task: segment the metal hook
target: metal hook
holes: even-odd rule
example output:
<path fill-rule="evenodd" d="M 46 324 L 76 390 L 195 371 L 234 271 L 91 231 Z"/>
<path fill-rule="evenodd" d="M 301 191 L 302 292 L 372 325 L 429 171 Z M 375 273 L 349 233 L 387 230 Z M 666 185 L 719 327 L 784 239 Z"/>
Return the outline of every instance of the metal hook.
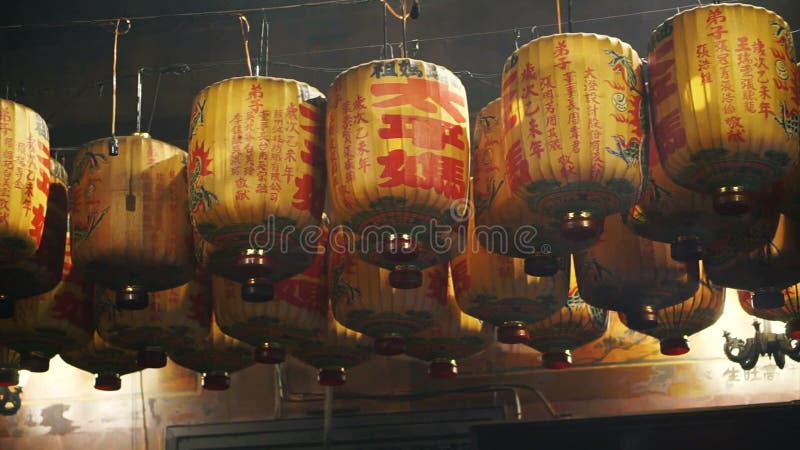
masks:
<path fill-rule="evenodd" d="M 538 25 L 533 25 L 535 26 L 532 26 L 530 32 L 533 40 L 539 37 L 538 30 Z"/>
<path fill-rule="evenodd" d="M 410 43 L 412 43 L 411 50 L 412 50 L 411 55 L 412 58 L 417 58 L 420 50 L 420 45 L 419 40 L 415 39 Z"/>
<path fill-rule="evenodd" d="M 521 33 L 520 29 L 515 29 L 514 32 L 514 42 L 515 50 L 518 50 L 519 48 L 519 40 L 521 37 Z"/>

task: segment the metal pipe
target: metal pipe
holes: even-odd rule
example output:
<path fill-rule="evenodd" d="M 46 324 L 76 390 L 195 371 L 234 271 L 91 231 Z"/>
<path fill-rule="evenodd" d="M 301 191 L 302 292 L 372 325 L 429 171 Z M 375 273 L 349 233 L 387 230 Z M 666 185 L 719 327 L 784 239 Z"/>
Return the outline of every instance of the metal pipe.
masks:
<path fill-rule="evenodd" d="M 140 67 L 137 71 L 137 107 L 136 130 L 136 134 L 141 132 L 142 106 L 143 99 L 142 96 L 142 73 L 144 69 Z"/>
<path fill-rule="evenodd" d="M 323 435 L 323 440 L 324 448 L 327 449 L 330 447 L 330 435 L 332 428 L 332 419 L 333 421 L 332 413 L 333 409 L 332 405 L 333 401 L 333 392 L 332 387 L 326 385 L 325 390 L 324 408 Z"/>
<path fill-rule="evenodd" d="M 568 9 L 567 13 L 568 17 L 568 32 L 572 33 L 573 31 L 573 27 L 572 10 L 573 2 L 572 0 L 568 0 Z"/>
<path fill-rule="evenodd" d="M 408 58 L 407 45 L 407 15 L 406 0 L 401 0 L 402 8 L 402 31 L 403 47 L 402 58 Z"/>

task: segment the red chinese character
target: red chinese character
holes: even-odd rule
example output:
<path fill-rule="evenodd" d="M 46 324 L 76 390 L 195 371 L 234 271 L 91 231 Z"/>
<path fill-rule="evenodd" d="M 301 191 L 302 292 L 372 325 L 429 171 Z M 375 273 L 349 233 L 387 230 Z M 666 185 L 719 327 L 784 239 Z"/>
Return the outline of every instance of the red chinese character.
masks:
<path fill-rule="evenodd" d="M 414 145 L 427 149 L 444 150 L 446 143 L 464 151 L 466 147 L 464 139 L 465 131 L 462 126 L 449 123 L 438 119 L 421 116 L 405 116 L 397 114 L 383 114 L 382 119 L 383 123 L 390 125 L 386 128 L 382 128 L 377 132 L 382 139 L 411 138 Z"/>
<path fill-rule="evenodd" d="M 677 84 L 675 74 L 673 70 L 674 62 L 674 56 L 668 59 L 664 59 L 671 53 L 674 47 L 673 40 L 657 47 L 648 67 L 648 73 L 650 78 L 651 94 L 651 98 L 654 106 L 657 106 L 667 98 L 677 92 Z"/>
<path fill-rule="evenodd" d="M 504 123 L 504 130 L 506 134 L 517 125 L 517 117 L 513 110 L 513 102 L 515 91 L 514 92 L 517 79 L 517 75 L 516 71 L 511 71 L 502 83 L 502 100 Z"/>
<path fill-rule="evenodd" d="M 389 179 L 380 184 L 381 187 L 388 187 L 405 186 L 424 189 L 432 189 L 436 192 L 452 199 L 463 198 L 466 191 L 466 185 L 464 179 L 464 160 L 442 156 L 431 153 L 426 153 L 408 156 L 403 149 L 397 149 L 389 152 L 388 156 L 382 156 L 377 158 L 378 163 L 384 167 L 380 177 Z"/>
<path fill-rule="evenodd" d="M 319 125 L 322 120 L 321 114 L 319 110 L 310 106 L 306 104 L 300 104 L 299 109 L 301 116 L 307 119 L 312 122 L 312 125 L 301 125 L 301 128 L 315 135 L 319 130 Z"/>
<path fill-rule="evenodd" d="M 723 13 L 722 9 L 718 7 L 713 7 L 715 8 L 710 8 L 708 12 L 708 16 L 706 20 L 706 24 L 710 25 L 714 25 L 726 22 L 726 17 Z"/>
<path fill-rule="evenodd" d="M 314 188 L 315 186 L 314 179 L 311 175 L 307 174 L 302 177 L 295 177 L 295 185 L 297 189 L 293 196 L 293 207 L 299 210 L 307 211 L 312 209 L 315 206 L 313 202 L 314 198 L 319 196 L 314 196 Z"/>
<path fill-rule="evenodd" d="M 576 173 L 575 169 L 575 165 L 572 161 L 570 155 L 563 155 L 558 158 L 558 161 L 561 165 L 560 174 L 561 172 L 562 177 L 566 178 L 570 175 L 572 175 Z"/>
<path fill-rule="evenodd" d="M 436 270 L 428 271 L 429 281 L 426 297 L 443 305 L 447 303 L 447 276 L 442 271 Z"/>
<path fill-rule="evenodd" d="M 464 98 L 455 92 L 451 92 L 448 85 L 433 80 L 410 78 L 404 83 L 387 83 L 375 84 L 371 86 L 371 93 L 376 96 L 395 95 L 392 98 L 374 103 L 374 107 L 396 107 L 406 105 L 410 105 L 422 111 L 430 113 L 437 113 L 437 104 L 443 109 L 457 122 L 464 122 L 466 119 L 457 106 L 464 107 L 466 102 Z"/>
<path fill-rule="evenodd" d="M 509 184 L 512 190 L 516 190 L 521 185 L 530 183 L 531 180 L 529 170 L 528 163 L 523 154 L 522 146 L 520 141 L 515 141 L 508 151 L 506 158 L 507 173 Z"/>
<path fill-rule="evenodd" d="M 708 45 L 704 43 L 702 44 L 697 45 L 696 50 L 696 57 L 699 58 L 710 58 L 710 55 L 707 46 Z"/>
<path fill-rule="evenodd" d="M 745 131 L 744 127 L 741 122 L 741 118 L 737 116 L 732 116 L 725 119 L 726 123 L 728 126 L 727 138 L 728 142 L 738 142 L 742 143 L 745 142 L 745 137 L 744 135 Z"/>
<path fill-rule="evenodd" d="M 44 205 L 39 205 L 33 209 L 33 216 L 31 224 L 32 225 L 29 231 L 29 235 L 35 237 L 37 240 L 41 238 L 45 220 L 45 214 Z"/>
<path fill-rule="evenodd" d="M 679 110 L 675 109 L 664 116 L 655 125 L 654 129 L 659 149 L 664 158 L 668 157 L 677 150 L 686 146 L 686 133 L 681 123 Z"/>

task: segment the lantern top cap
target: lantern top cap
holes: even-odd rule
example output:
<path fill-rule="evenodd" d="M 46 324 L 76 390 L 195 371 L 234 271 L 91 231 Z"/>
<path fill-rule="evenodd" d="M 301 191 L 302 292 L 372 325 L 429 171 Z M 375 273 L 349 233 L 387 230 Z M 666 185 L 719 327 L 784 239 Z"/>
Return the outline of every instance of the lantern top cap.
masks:
<path fill-rule="evenodd" d="M 202 89 L 195 97 L 195 103 L 197 103 L 197 99 L 206 92 L 223 85 L 237 82 L 252 81 L 265 83 L 284 84 L 294 84 L 304 86 L 308 89 L 308 98 L 303 100 L 317 99 L 316 98 L 325 99 L 325 95 L 317 88 L 303 81 L 294 79 L 266 76 L 254 76 L 243 76 L 224 79 L 216 82 Z"/>
<path fill-rule="evenodd" d="M 129 140 L 137 140 L 142 141 L 147 140 L 158 143 L 164 146 L 170 147 L 177 152 L 186 153 L 186 151 L 176 146 L 160 140 L 153 138 L 147 133 L 132 133 L 131 135 L 121 136 L 116 136 L 122 146 L 122 142 Z M 101 145 L 105 146 L 110 137 L 105 137 L 92 140 L 82 145 L 78 153 L 86 152 L 91 146 Z"/>
<path fill-rule="evenodd" d="M 373 60 L 356 65 L 344 70 L 336 76 L 331 84 L 331 88 L 351 73 L 356 72 L 366 67 L 370 67 L 379 64 L 386 64 L 394 62 L 399 62 L 406 61 L 424 65 L 436 68 L 436 73 L 441 74 L 443 73 L 449 75 L 451 79 L 455 81 L 464 89 L 459 77 L 454 74 L 450 69 L 435 63 L 408 57 L 397 57 L 377 60 Z"/>
<path fill-rule="evenodd" d="M 20 108 L 36 116 L 40 120 L 44 123 L 44 120 L 39 113 L 32 109 L 32 108 L 25 105 L 6 98 L 0 98 L 0 105 L 12 105 L 16 107 Z"/>
<path fill-rule="evenodd" d="M 575 32 L 571 33 L 557 33 L 536 38 L 522 45 L 512 53 L 512 55 L 520 53 L 522 50 L 534 45 L 537 45 L 541 43 L 559 39 L 586 40 L 609 41 L 609 45 L 614 46 L 619 46 L 623 47 L 625 51 L 631 51 L 638 59 L 638 54 L 632 46 L 626 42 L 616 37 L 596 33 Z"/>

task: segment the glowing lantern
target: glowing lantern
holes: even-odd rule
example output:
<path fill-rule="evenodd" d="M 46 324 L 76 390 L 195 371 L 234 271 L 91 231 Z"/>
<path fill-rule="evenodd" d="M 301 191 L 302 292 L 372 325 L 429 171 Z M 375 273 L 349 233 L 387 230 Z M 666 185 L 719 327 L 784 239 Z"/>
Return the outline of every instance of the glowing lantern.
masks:
<path fill-rule="evenodd" d="M 756 247 L 724 259 L 718 258 L 706 265 L 709 279 L 719 285 L 742 290 L 754 291 L 754 308 L 759 309 L 781 308 L 784 304 L 784 289 L 800 281 L 800 222 L 781 214 L 777 228 L 772 228 L 774 234 L 763 234 Z"/>
<path fill-rule="evenodd" d="M 95 295 L 96 326 L 99 334 L 112 345 L 137 351 L 137 361 L 140 368 L 160 368 L 165 366 L 167 361 L 166 349 L 191 346 L 193 342 L 201 341 L 209 333 L 211 310 L 211 287 L 210 276 L 199 269 L 193 280 L 176 288 L 153 292 L 146 310 L 121 310 L 115 307 L 113 296 L 110 291 L 101 288 Z"/>
<path fill-rule="evenodd" d="M 169 349 L 169 356 L 176 364 L 202 374 L 202 387 L 207 390 L 219 391 L 226 390 L 230 387 L 230 373 L 244 369 L 254 364 L 253 357 L 253 348 L 249 345 L 232 337 L 225 335 L 220 329 L 214 317 L 212 316 L 211 326 L 208 334 L 201 340 L 184 347 Z"/>
<path fill-rule="evenodd" d="M 429 374 L 432 378 L 441 379 L 448 379 L 455 378 L 458 373 L 457 362 L 477 354 L 484 350 L 493 340 L 493 327 L 489 325 L 484 326 L 479 320 L 462 312 L 456 301 L 452 278 L 448 282 L 447 311 L 444 317 L 436 322 L 433 328 L 414 335 L 408 339 L 407 354 L 418 359 L 429 362 Z"/>
<path fill-rule="evenodd" d="M 670 356 L 682 355 L 688 353 L 690 349 L 688 340 L 689 336 L 697 333 L 713 325 L 723 313 L 725 300 L 725 288 L 711 285 L 703 281 L 698 289 L 693 295 L 683 302 L 657 311 L 658 325 L 648 329 L 636 330 L 653 337 L 659 340 L 661 353 Z M 618 315 L 624 325 L 630 326 L 624 314 Z"/>
<path fill-rule="evenodd" d="M 784 302 L 783 306 L 779 308 L 765 309 L 758 309 L 753 306 L 753 294 L 748 291 L 737 291 L 740 304 L 744 311 L 750 315 L 766 320 L 786 322 L 786 334 L 789 339 L 800 339 L 800 285 L 796 284 L 783 290 Z"/>
<path fill-rule="evenodd" d="M 467 231 L 466 250 L 451 261 L 451 269 L 457 302 L 464 312 L 497 327 L 497 339 L 501 342 L 509 344 L 526 342 L 529 338 L 527 325 L 546 318 L 562 307 L 559 297 L 568 290 L 569 276 L 568 267 L 564 266 L 552 277 L 535 277 L 526 274 L 524 260 L 490 253 L 482 247 L 475 236 L 473 220 L 470 220 Z"/>
<path fill-rule="evenodd" d="M 13 300 L 25 297 L 42 294 L 54 288 L 60 281 L 63 269 L 68 224 L 67 203 L 67 175 L 62 165 L 51 159 L 47 203 L 47 207 L 40 245 L 33 255 L 7 264 L 0 263 L 0 318 L 10 318 L 13 314 Z"/>
<path fill-rule="evenodd" d="M 328 290 L 325 274 L 325 253 L 316 254 L 311 266 L 304 272 L 288 279 L 279 281 L 274 284 L 275 295 L 273 301 L 262 303 L 252 303 L 242 302 L 238 284 L 220 277 L 214 277 L 212 282 L 215 314 L 219 327 L 224 333 L 248 343 L 255 348 L 254 358 L 256 362 L 271 364 L 282 363 L 285 359 L 287 350 L 314 338 L 326 325 Z"/>
<path fill-rule="evenodd" d="M 422 270 L 422 286 L 416 289 L 396 289 L 389 285 L 390 272 L 359 258 L 353 253 L 348 253 L 346 245 L 338 249 L 339 238 L 346 238 L 346 234 L 338 233 L 333 239 L 329 270 L 330 287 L 334 316 L 344 326 L 374 338 L 376 354 L 388 356 L 404 353 L 407 338 L 413 334 L 432 328 L 447 312 L 447 287 L 448 273 L 446 264 L 439 264 Z"/>
<path fill-rule="evenodd" d="M 137 364 L 137 355 L 135 351 L 128 350 L 113 346 L 103 339 L 96 331 L 86 346 L 59 354 L 67 364 L 95 375 L 94 389 L 104 391 L 118 391 L 121 387 L 121 376 L 140 370 Z"/>
<path fill-rule="evenodd" d="M 256 302 L 270 300 L 273 295 L 272 282 L 303 272 L 311 263 L 311 256 L 302 250 L 298 235 L 308 226 L 319 224 L 324 192 L 324 96 L 313 87 L 295 80 L 261 77 L 243 77 L 224 80 L 206 88 L 196 96 L 190 122 L 190 158 L 189 163 L 190 205 L 193 222 L 200 236 L 219 250 L 209 262 L 210 272 L 243 283 L 241 299 Z"/>
<path fill-rule="evenodd" d="M 92 302 L 92 286 L 84 280 L 80 274 L 72 270 L 72 264 L 68 236 L 61 280 L 54 289 L 39 295 L 17 300 L 13 318 L 0 320 L 0 343 L 20 352 L 22 368 L 35 372 L 46 372 L 49 367 L 49 360 L 56 354 L 69 349 L 82 347 L 90 340 L 94 326 Z"/>
<path fill-rule="evenodd" d="M 338 76 L 330 87 L 327 120 L 327 164 L 334 225 L 347 225 L 358 238 L 361 258 L 390 271 L 389 280 L 392 287 L 403 289 L 417 288 L 423 284 L 422 270 L 448 261 L 454 253 L 453 248 L 436 248 L 437 236 L 444 239 L 453 234 L 466 200 L 469 169 L 469 125 L 466 93 L 458 77 L 444 67 L 412 59 L 392 59 L 369 62 L 349 69 Z"/>
<path fill-rule="evenodd" d="M 505 63 L 502 87 L 502 113 L 507 151 L 506 161 L 507 181 L 512 192 L 526 202 L 531 209 L 560 220 L 562 233 L 567 238 L 578 241 L 594 238 L 602 231 L 603 217 L 629 209 L 638 198 L 643 183 L 643 146 L 646 122 L 646 109 L 643 103 L 642 63 L 635 51 L 627 44 L 615 38 L 591 34 L 558 34 L 534 40 L 515 51 Z"/>
<path fill-rule="evenodd" d="M 9 387 L 17 385 L 19 382 L 20 358 L 19 353 L 5 346 L 0 346 L 0 387 Z"/>
<path fill-rule="evenodd" d="M 481 244 L 490 252 L 525 259 L 525 272 L 533 276 L 553 276 L 564 264 L 557 259 L 568 257 L 570 253 L 590 247 L 596 240 L 571 241 L 562 236 L 559 220 L 545 215 L 533 213 L 522 200 L 510 191 L 506 170 L 506 150 L 501 115 L 501 103 L 498 99 L 491 102 L 478 113 L 475 126 L 473 163 L 474 173 L 473 187 L 475 211 L 476 235 Z"/>
<path fill-rule="evenodd" d="M 49 137 L 46 123 L 36 112 L 24 106 L 5 99 L 0 99 L 0 206 L 0 264 L 13 263 L 33 255 L 41 241 L 47 209 L 50 164 Z"/>
<path fill-rule="evenodd" d="M 733 215 L 744 213 L 756 202 L 752 195 L 784 177 L 797 163 L 800 146 L 799 132 L 798 75 L 790 27 L 781 17 L 763 8 L 740 4 L 715 4 L 684 11 L 667 20 L 653 31 L 648 51 L 650 95 L 657 145 L 664 171 L 675 183 L 697 192 L 714 195 L 714 208 L 719 213 Z"/>
<path fill-rule="evenodd" d="M 571 351 L 577 348 L 590 343 L 601 337 L 608 330 L 609 320 L 609 311 L 595 307 L 584 302 L 578 289 L 573 263 L 572 275 L 569 289 L 562 291 L 560 298 L 562 307 L 547 319 L 529 325 L 530 339 L 526 345 L 542 353 L 542 365 L 548 369 L 565 369 L 571 367 L 572 363 Z"/>
<path fill-rule="evenodd" d="M 119 138 L 119 156 L 108 157 L 108 139 L 97 140 L 85 145 L 77 155 L 72 174 L 71 204 L 72 235 L 75 264 L 90 280 L 100 285 L 117 291 L 117 303 L 120 308 L 141 309 L 147 307 L 147 292 L 169 289 L 188 282 L 194 273 L 191 229 L 187 206 L 185 159 L 186 152 L 143 134 Z"/>
<path fill-rule="evenodd" d="M 582 297 L 588 303 L 599 308 L 624 312 L 632 326 L 638 329 L 644 329 L 658 325 L 656 310 L 680 303 L 694 294 L 699 286 L 699 262 L 680 263 L 670 257 L 669 245 L 638 237 L 623 225 L 619 215 L 607 218 L 605 231 L 597 244 L 589 249 L 574 255 L 576 274 Z"/>

